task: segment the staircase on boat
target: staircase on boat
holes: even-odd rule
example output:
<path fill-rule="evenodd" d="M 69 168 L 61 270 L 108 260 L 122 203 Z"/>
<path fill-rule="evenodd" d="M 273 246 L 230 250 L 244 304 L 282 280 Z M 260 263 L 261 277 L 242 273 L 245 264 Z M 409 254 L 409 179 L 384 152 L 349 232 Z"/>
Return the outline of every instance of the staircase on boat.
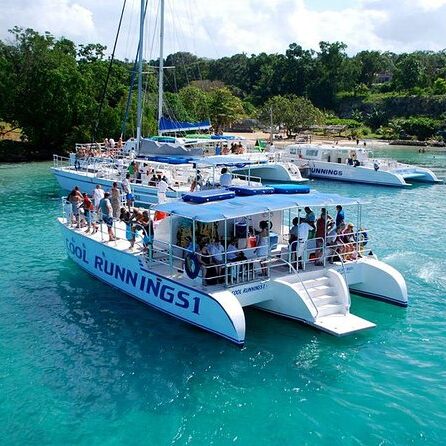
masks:
<path fill-rule="evenodd" d="M 341 336 L 373 327 L 376 325 L 350 313 L 350 296 L 348 287 L 342 275 L 332 269 L 323 269 L 310 272 L 302 272 L 297 275 L 293 274 L 271 281 L 271 300 L 257 304 L 259 308 L 279 314 L 283 316 L 301 320 L 306 323 L 336 336 Z"/>

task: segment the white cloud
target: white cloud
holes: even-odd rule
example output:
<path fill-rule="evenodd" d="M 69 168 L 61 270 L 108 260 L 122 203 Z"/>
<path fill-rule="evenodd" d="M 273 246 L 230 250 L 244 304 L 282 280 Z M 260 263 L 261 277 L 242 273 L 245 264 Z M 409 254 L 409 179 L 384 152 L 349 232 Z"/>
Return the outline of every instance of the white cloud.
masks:
<path fill-rule="evenodd" d="M 6 30 L 11 28 L 16 25 L 26 28 L 29 27 L 41 32 L 48 31 L 58 36 L 62 35 L 77 40 L 86 36 L 94 36 L 95 25 L 93 19 L 93 13 L 87 8 L 77 3 L 66 0 L 37 0 L 30 2 L 25 0 L 13 1 L 6 0 L 2 2 L 2 14 L 0 18 L 0 28 L 4 32 L 3 39 L 6 34 Z"/>
<path fill-rule="evenodd" d="M 349 54 L 364 49 L 388 50 L 398 52 L 420 49 L 439 50 L 444 47 L 443 30 L 446 19 L 446 0 L 351 0 L 340 3 L 335 0 L 326 0 L 327 7 L 314 9 L 310 0 L 166 0 L 166 53 L 181 50 L 191 51 L 202 56 L 215 57 L 237 53 L 284 52 L 290 43 L 295 42 L 306 48 L 317 49 L 319 41 L 342 41 L 347 43 Z M 3 0 L 0 22 L 0 38 L 6 38 L 5 30 L 16 25 L 33 28 L 39 31 L 47 30 L 58 36 L 63 35 L 79 43 L 98 42 L 112 47 L 123 0 L 36 0 L 32 2 L 24 0 Z M 133 58 L 136 49 L 139 0 L 128 0 L 128 12 L 124 21 L 117 56 Z M 156 2 L 149 1 L 151 15 L 148 20 L 146 47 L 146 57 L 156 57 L 157 40 L 153 42 Z"/>

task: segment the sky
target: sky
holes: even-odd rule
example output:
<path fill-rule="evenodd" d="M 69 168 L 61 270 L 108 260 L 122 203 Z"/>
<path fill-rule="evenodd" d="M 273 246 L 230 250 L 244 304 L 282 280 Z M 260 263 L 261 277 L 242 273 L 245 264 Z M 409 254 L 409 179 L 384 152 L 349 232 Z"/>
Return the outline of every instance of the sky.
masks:
<path fill-rule="evenodd" d="M 347 53 L 352 54 L 365 49 L 400 52 L 419 50 L 441 50 L 446 48 L 446 39 L 443 32 L 446 22 L 446 0 L 165 0 L 165 55 L 177 51 L 189 51 L 203 57 L 216 58 L 243 52 L 248 54 L 264 52 L 284 53 L 290 43 L 295 42 L 306 48 L 317 49 L 320 41 L 342 41 L 348 45 Z M 14 26 L 29 27 L 41 32 L 48 31 L 57 37 L 65 36 L 77 43 L 102 43 L 111 51 L 115 37 L 123 0 L 1 0 L 0 29 L 0 40 L 9 40 L 8 30 Z M 127 0 L 123 23 L 117 47 L 117 57 L 133 59 L 136 51 L 138 31 L 138 15 L 140 0 Z M 158 58 L 159 0 L 149 0 L 149 14 L 146 21 L 145 58 Z"/>

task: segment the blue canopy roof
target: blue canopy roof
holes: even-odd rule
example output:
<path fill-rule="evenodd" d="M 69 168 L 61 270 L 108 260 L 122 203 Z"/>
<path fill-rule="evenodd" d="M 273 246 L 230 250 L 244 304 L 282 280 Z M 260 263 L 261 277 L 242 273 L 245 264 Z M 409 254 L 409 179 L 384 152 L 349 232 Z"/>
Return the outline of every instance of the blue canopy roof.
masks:
<path fill-rule="evenodd" d="M 161 133 L 172 132 L 190 131 L 197 130 L 208 130 L 211 126 L 209 119 L 204 121 L 194 123 L 190 122 L 177 121 L 162 117 L 159 122 L 159 130 Z"/>
<path fill-rule="evenodd" d="M 237 197 L 217 202 L 212 202 L 201 204 L 194 204 L 186 202 L 180 200 L 157 205 L 153 209 L 164 212 L 207 223 L 259 214 L 266 212 L 271 212 L 300 207 L 311 206 L 319 207 L 340 205 L 344 206 L 362 203 L 361 201 L 355 198 L 344 197 L 337 194 L 330 194 L 314 192 L 305 195 L 297 194 L 290 194 L 286 195 L 278 194 L 265 195 L 242 197 Z"/>
<path fill-rule="evenodd" d="M 241 168 L 247 165 L 254 164 L 265 164 L 268 162 L 267 158 L 253 158 L 245 157 L 242 155 L 216 155 L 214 156 L 198 157 L 193 160 L 194 163 L 202 165 L 213 166 L 233 166 Z"/>

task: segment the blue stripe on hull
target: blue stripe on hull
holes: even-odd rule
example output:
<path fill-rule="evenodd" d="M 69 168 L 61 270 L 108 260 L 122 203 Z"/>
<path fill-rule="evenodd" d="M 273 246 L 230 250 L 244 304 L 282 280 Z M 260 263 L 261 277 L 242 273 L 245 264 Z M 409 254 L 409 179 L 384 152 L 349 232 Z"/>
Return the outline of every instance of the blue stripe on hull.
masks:
<path fill-rule="evenodd" d="M 117 287 L 103 279 L 99 276 L 85 268 L 84 266 L 79 263 L 68 254 L 68 257 L 75 263 L 85 271 L 96 279 L 127 295 L 140 302 L 163 313 L 187 323 L 195 326 L 203 330 L 219 336 L 224 338 L 239 346 L 243 346 L 245 342 L 230 337 L 224 334 L 206 327 L 182 317 L 161 308 L 156 306 L 125 291 Z M 163 276 L 159 276 L 165 279 L 168 279 Z"/>
<path fill-rule="evenodd" d="M 362 180 L 357 180 L 347 179 L 339 177 L 333 177 L 321 176 L 310 174 L 309 177 L 315 179 L 322 179 L 327 180 L 340 181 L 350 183 L 354 183 L 369 184 L 378 186 L 395 187 L 410 187 L 410 184 L 398 183 L 400 184 L 390 183 L 386 183 L 370 181 Z"/>

